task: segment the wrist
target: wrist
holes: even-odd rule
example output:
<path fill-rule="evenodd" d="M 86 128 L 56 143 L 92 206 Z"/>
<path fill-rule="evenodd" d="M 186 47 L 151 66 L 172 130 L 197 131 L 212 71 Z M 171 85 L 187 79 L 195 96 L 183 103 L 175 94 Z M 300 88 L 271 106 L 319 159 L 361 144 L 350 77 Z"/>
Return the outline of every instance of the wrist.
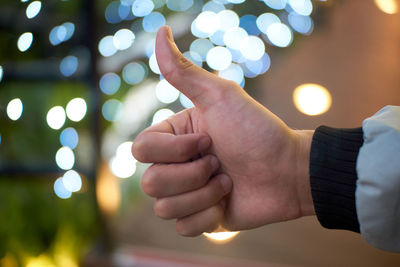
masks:
<path fill-rule="evenodd" d="M 309 167 L 310 163 L 310 154 L 311 146 L 314 130 L 295 130 L 294 132 L 296 136 L 296 146 L 294 166 L 298 203 L 299 201 L 300 216 L 306 216 L 315 215 L 314 205 L 311 192 L 310 177 Z"/>

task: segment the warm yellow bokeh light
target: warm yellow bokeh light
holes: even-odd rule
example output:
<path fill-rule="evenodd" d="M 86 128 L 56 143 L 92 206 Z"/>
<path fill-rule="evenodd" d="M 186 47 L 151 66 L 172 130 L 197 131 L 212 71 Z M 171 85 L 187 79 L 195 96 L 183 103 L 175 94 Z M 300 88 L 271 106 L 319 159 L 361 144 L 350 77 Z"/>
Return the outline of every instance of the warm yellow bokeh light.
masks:
<path fill-rule="evenodd" d="M 398 4 L 397 0 L 374 0 L 375 3 L 378 8 L 383 12 L 389 14 L 394 14 L 398 12 Z"/>
<path fill-rule="evenodd" d="M 112 174 L 107 164 L 103 163 L 97 180 L 96 187 L 96 194 L 99 206 L 101 210 L 107 214 L 113 214 L 119 209 L 121 202 L 121 194 L 118 181 L 116 177 Z"/>
<path fill-rule="evenodd" d="M 203 233 L 204 237 L 205 236 L 211 241 L 218 244 L 222 244 L 226 243 L 230 241 L 237 236 L 240 232 L 238 231 L 236 232 L 223 232 L 207 233 Z"/>
<path fill-rule="evenodd" d="M 317 84 L 309 84 L 303 84 L 297 87 L 294 91 L 293 96 L 293 100 L 296 107 L 301 112 L 311 116 L 317 115 L 321 114 L 325 112 L 330 108 L 332 100 L 329 91 L 324 87 Z"/>

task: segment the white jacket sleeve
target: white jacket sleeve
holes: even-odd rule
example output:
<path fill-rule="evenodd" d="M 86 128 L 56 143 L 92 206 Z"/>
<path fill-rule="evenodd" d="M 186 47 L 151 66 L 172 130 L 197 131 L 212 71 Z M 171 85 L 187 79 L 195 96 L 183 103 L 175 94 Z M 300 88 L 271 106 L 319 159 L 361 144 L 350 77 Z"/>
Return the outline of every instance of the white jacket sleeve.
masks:
<path fill-rule="evenodd" d="M 363 122 L 363 126 L 364 142 L 360 150 L 357 160 L 357 173 L 358 177 L 356 191 L 356 205 L 357 215 L 360 225 L 360 232 L 364 239 L 370 244 L 383 250 L 394 252 L 400 252 L 400 106 L 386 106 L 374 115 Z"/>

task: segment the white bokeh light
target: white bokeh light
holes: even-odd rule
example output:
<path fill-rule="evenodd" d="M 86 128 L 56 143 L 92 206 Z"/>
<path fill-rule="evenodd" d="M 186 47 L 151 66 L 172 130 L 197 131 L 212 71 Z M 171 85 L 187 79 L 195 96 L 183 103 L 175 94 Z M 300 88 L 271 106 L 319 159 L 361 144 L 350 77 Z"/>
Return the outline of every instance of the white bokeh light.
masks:
<path fill-rule="evenodd" d="M 110 161 L 110 168 L 112 173 L 116 176 L 120 178 L 127 178 L 132 176 L 136 171 L 136 161 L 132 158 L 120 156 L 119 157 L 118 155 L 113 157 Z"/>
<path fill-rule="evenodd" d="M 57 152 L 55 158 L 57 164 L 59 168 L 64 169 L 62 170 L 67 170 L 71 169 L 74 165 L 75 161 L 75 157 L 73 152 L 71 148 L 66 146 L 62 146 Z"/>
<path fill-rule="evenodd" d="M 150 56 L 149 61 L 149 65 L 151 70 L 156 74 L 161 74 L 157 61 L 155 53 L 154 53 Z"/>
<path fill-rule="evenodd" d="M 62 181 L 62 177 L 61 177 L 57 179 L 54 184 L 54 191 L 57 196 L 62 199 L 67 199 L 71 197 L 72 193 L 72 192 L 66 189 Z"/>
<path fill-rule="evenodd" d="M 133 43 L 135 39 L 135 35 L 131 30 L 127 29 L 120 29 L 114 34 L 113 39 L 113 43 L 116 49 L 117 48 L 119 50 L 125 50 L 132 46 Z"/>
<path fill-rule="evenodd" d="M 23 106 L 22 102 L 19 98 L 15 98 L 8 103 L 7 108 L 7 114 L 10 119 L 15 121 L 19 119 L 21 117 L 23 110 Z"/>
<path fill-rule="evenodd" d="M 172 110 L 164 108 L 164 109 L 157 110 L 153 116 L 152 125 L 153 125 L 162 121 L 175 114 Z"/>
<path fill-rule="evenodd" d="M 66 119 L 66 115 L 63 107 L 59 106 L 55 106 L 50 109 L 47 114 L 46 120 L 50 128 L 57 130 L 61 128 L 64 124 Z"/>
<path fill-rule="evenodd" d="M 244 39 L 248 37 L 248 33 L 242 28 L 241 27 L 237 27 L 229 30 L 225 33 L 223 39 L 226 46 L 235 50 L 239 50 L 240 48 L 241 43 Z"/>
<path fill-rule="evenodd" d="M 42 5 L 40 1 L 33 1 L 27 6 L 26 11 L 26 15 L 28 19 L 31 19 L 35 17 L 39 14 Z"/>
<path fill-rule="evenodd" d="M 220 25 L 220 21 L 218 16 L 215 12 L 209 11 L 205 11 L 200 13 L 197 17 L 195 21 L 196 25 L 196 28 L 201 32 L 209 36 L 211 35 L 219 29 Z"/>
<path fill-rule="evenodd" d="M 116 153 L 117 158 L 118 157 L 125 157 L 129 158 L 134 161 L 136 162 L 137 161 L 133 156 L 131 150 L 133 143 L 132 141 L 122 142 L 117 148 Z"/>
<path fill-rule="evenodd" d="M 64 186 L 68 191 L 72 192 L 76 192 L 80 190 L 82 186 L 82 181 L 81 176 L 77 172 L 73 170 L 69 170 L 64 174 L 62 178 L 62 182 Z"/>
<path fill-rule="evenodd" d="M 192 101 L 187 97 L 183 94 L 181 92 L 179 99 L 179 100 L 181 104 L 184 108 L 189 108 L 194 107 L 194 105 Z"/>
<path fill-rule="evenodd" d="M 256 20 L 256 24 L 258 28 L 262 33 L 267 34 L 267 30 L 270 25 L 275 23 L 279 23 L 281 22 L 279 18 L 274 14 L 270 13 L 264 13 L 259 16 L 258 16 Z"/>
<path fill-rule="evenodd" d="M 293 38 L 293 36 L 292 32 L 289 27 L 284 24 L 280 23 L 275 23 L 270 25 L 267 29 L 267 36 L 271 43 L 276 46 L 281 47 L 285 47 L 289 46 L 292 42 Z"/>
<path fill-rule="evenodd" d="M 205 61 L 208 53 L 210 49 L 212 49 L 214 46 L 211 41 L 210 41 L 207 39 L 196 39 L 191 43 L 190 48 L 191 56 L 195 59 L 199 60 L 200 61 Z"/>
<path fill-rule="evenodd" d="M 232 55 L 230 51 L 226 48 L 224 47 L 218 46 L 213 48 L 208 52 L 206 61 L 210 68 L 214 69 L 215 70 L 223 70 L 229 67 L 232 61 Z"/>
<path fill-rule="evenodd" d="M 243 83 L 244 78 L 244 74 L 242 69 L 239 65 L 235 64 L 231 64 L 228 68 L 219 72 L 218 75 L 219 76 L 225 79 L 231 80 L 235 82 L 240 85 L 241 84 Z"/>
<path fill-rule="evenodd" d="M 68 103 L 66 107 L 66 111 L 67 117 L 71 120 L 75 122 L 78 122 L 83 119 L 86 114 L 87 108 L 86 102 L 84 99 L 80 98 L 75 98 L 68 102 Z"/>
<path fill-rule="evenodd" d="M 132 7 L 132 13 L 137 17 L 143 17 L 148 15 L 152 12 L 154 8 L 154 4 L 153 1 L 149 0 L 137 0 L 133 2 Z"/>
<path fill-rule="evenodd" d="M 286 7 L 287 1 L 288 0 L 264 0 L 264 3 L 273 9 L 280 10 L 280 9 L 284 9 Z"/>
<path fill-rule="evenodd" d="M 161 102 L 164 103 L 168 104 L 172 103 L 178 99 L 179 95 L 179 91 L 164 79 L 157 84 L 155 91 L 157 99 Z"/>
<path fill-rule="evenodd" d="M 220 11 L 217 15 L 219 19 L 220 23 L 219 30 L 223 31 L 227 31 L 231 29 L 239 26 L 239 18 L 237 14 L 234 11 L 230 10 L 222 10 L 224 11 Z"/>
<path fill-rule="evenodd" d="M 248 36 L 248 37 L 244 39 L 241 43 L 240 47 L 240 51 L 245 58 L 249 60 L 258 60 L 264 55 L 265 51 L 265 47 L 264 43 L 259 37 L 255 36 Z"/>
<path fill-rule="evenodd" d="M 312 3 L 310 0 L 289 0 L 289 3 L 293 10 L 297 13 L 304 16 L 309 16 L 312 12 L 313 8 Z"/>
<path fill-rule="evenodd" d="M 0 65 L 0 83 L 2 81 L 4 73 L 3 67 Z"/>
<path fill-rule="evenodd" d="M 30 32 L 24 32 L 19 38 L 17 42 L 17 46 L 20 51 L 23 52 L 27 51 L 31 46 L 33 41 L 33 34 Z"/>
<path fill-rule="evenodd" d="M 115 46 L 114 43 L 114 37 L 110 35 L 102 38 L 99 43 L 98 48 L 99 51 L 102 56 L 107 57 L 114 55 L 118 50 Z"/>

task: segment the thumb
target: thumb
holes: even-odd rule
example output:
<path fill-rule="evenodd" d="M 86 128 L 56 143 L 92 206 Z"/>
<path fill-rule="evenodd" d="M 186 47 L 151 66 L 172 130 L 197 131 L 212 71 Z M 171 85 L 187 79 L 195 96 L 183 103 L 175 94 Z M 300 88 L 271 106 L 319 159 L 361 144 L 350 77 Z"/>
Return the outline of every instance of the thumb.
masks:
<path fill-rule="evenodd" d="M 155 51 L 157 60 L 161 73 L 166 80 L 177 89 L 185 95 L 198 107 L 205 107 L 214 104 L 221 94 L 221 90 L 227 87 L 226 81 L 194 64 L 183 56 L 177 47 L 172 36 L 171 29 L 167 26 L 160 28 L 157 34 Z"/>

